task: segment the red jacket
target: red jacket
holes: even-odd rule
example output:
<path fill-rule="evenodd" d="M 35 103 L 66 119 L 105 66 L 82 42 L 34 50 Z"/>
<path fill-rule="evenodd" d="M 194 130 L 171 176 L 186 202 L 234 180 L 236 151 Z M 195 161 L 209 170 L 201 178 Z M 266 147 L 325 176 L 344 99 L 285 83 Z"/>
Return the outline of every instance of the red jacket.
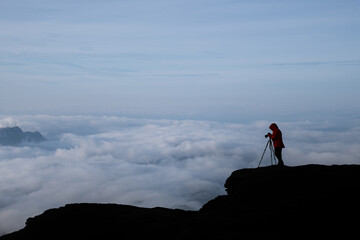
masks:
<path fill-rule="evenodd" d="M 282 134 L 280 130 L 276 124 L 274 123 L 272 123 L 269 127 L 273 132 L 271 135 L 269 132 L 268 136 L 272 139 L 274 147 L 285 148 L 285 146 L 282 139 Z"/>

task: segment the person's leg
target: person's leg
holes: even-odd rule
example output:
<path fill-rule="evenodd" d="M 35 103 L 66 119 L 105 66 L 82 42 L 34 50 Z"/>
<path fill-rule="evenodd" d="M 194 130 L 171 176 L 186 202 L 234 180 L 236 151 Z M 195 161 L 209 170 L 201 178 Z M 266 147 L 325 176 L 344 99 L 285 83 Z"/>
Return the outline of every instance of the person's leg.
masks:
<path fill-rule="evenodd" d="M 278 161 L 278 165 L 280 166 L 284 166 L 284 163 L 282 159 L 282 148 L 278 147 L 276 147 L 275 150 L 275 156 L 277 157 Z"/>

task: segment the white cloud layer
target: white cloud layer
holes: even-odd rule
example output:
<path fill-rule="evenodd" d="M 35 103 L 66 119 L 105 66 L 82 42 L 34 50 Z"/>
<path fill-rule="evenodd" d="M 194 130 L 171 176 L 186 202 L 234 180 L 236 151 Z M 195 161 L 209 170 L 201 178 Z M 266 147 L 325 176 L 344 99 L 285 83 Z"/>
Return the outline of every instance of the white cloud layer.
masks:
<path fill-rule="evenodd" d="M 0 233 L 10 232 L 23 227 L 27 218 L 39 214 L 49 208 L 57 207 L 74 202 L 110 202 L 149 207 L 160 206 L 172 208 L 198 209 L 209 200 L 220 194 L 225 194 L 223 184 L 232 171 L 240 168 L 257 167 L 266 142 L 263 136 L 267 133 L 270 122 L 261 121 L 244 124 L 236 124 L 200 121 L 135 119 L 115 117 L 73 116 L 41 116 L 0 117 L 0 127 L 19 125 L 24 131 L 39 131 L 50 141 L 42 143 L 14 147 L 0 146 Z M 289 165 L 310 164 L 360 164 L 360 129 L 357 123 L 339 126 L 333 123 L 295 122 L 281 122 L 277 124 L 283 132 L 286 148 L 283 153 L 285 163 Z M 270 165 L 268 153 L 263 160 L 263 165 Z"/>

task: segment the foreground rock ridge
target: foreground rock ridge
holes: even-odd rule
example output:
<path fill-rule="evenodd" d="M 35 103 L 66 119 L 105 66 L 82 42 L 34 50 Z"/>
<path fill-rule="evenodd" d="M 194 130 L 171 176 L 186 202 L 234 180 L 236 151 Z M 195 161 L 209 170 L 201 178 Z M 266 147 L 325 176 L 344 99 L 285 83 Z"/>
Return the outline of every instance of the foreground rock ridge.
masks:
<path fill-rule="evenodd" d="M 234 171 L 224 184 L 228 195 L 219 196 L 205 204 L 199 211 L 190 211 L 162 208 L 144 208 L 126 205 L 112 204 L 93 204 L 89 203 L 69 204 L 61 208 L 47 210 L 43 214 L 27 220 L 26 227 L 16 232 L 3 236 L 0 240 L 15 239 L 138 239 L 144 238 L 165 239 L 224 239 L 236 237 L 267 237 L 267 239 L 293 239 L 298 237 L 347 235 L 351 236 L 358 232 L 358 219 L 360 211 L 360 165 L 305 165 L 293 167 L 282 167 L 274 166 L 251 169 L 243 169 Z"/>

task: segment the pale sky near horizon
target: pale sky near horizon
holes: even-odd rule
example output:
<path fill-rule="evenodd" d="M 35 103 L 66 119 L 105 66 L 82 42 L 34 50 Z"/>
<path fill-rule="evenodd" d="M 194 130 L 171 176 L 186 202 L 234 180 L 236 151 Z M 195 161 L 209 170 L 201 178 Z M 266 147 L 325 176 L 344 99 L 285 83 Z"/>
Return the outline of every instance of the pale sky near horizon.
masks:
<path fill-rule="evenodd" d="M 235 121 L 264 119 L 287 120 L 324 120 L 340 116 L 344 118 L 359 118 L 360 96 L 360 0 L 258 1 L 175 0 L 91 1 L 50 1 L 30 0 L 18 1 L 0 0 L 0 115 L 25 114 L 70 114 L 111 115 Z"/>

